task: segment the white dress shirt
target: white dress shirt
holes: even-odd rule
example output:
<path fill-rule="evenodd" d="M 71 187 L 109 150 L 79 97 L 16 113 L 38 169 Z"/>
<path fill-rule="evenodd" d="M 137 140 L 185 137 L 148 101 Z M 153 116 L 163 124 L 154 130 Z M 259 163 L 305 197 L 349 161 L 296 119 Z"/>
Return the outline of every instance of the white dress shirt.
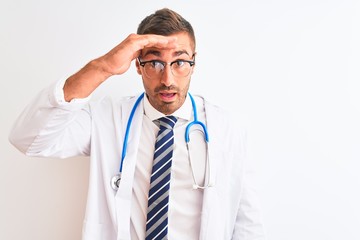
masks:
<path fill-rule="evenodd" d="M 174 128 L 174 148 L 172 165 L 171 170 L 171 178 L 169 200 L 168 225 L 168 235 L 169 239 L 199 239 L 200 224 L 203 195 L 203 190 L 193 188 L 194 183 L 190 166 L 185 140 L 185 129 L 187 125 L 193 118 L 193 111 L 191 101 L 188 96 L 183 106 L 171 115 L 179 118 Z M 132 198 L 131 221 L 131 233 L 132 239 L 145 239 L 145 230 L 149 189 L 155 143 L 157 134 L 159 130 L 156 120 L 165 115 L 153 108 L 145 95 L 144 102 L 144 116 L 136 164 Z M 194 170 L 199 182 L 203 183 L 204 169 L 206 159 L 205 148 L 205 144 L 202 134 L 195 133 L 191 135 L 191 141 L 195 146 L 191 152 L 195 161 L 202 161 L 194 166 Z M 198 114 L 203 116 L 204 110 L 199 108 Z"/>

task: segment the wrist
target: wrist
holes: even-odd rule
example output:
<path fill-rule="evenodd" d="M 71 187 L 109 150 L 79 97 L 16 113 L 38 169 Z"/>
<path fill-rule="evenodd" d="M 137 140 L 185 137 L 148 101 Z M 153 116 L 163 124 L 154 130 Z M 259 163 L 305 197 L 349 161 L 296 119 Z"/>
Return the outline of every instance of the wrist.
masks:
<path fill-rule="evenodd" d="M 98 58 L 89 62 L 88 65 L 89 69 L 91 69 L 96 72 L 96 75 L 102 80 L 100 81 L 104 81 L 108 78 L 114 75 L 107 64 L 106 63 L 102 58 Z"/>

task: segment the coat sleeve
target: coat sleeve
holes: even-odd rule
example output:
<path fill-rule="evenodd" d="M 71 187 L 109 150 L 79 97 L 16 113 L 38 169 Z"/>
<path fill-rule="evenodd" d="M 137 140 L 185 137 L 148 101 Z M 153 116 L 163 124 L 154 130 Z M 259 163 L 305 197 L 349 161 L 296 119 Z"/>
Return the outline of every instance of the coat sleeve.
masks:
<path fill-rule="evenodd" d="M 91 117 L 88 105 L 89 97 L 85 99 L 76 99 L 69 103 L 64 100 L 62 87 L 65 81 L 61 80 L 52 84 L 40 92 L 28 105 L 19 116 L 15 122 L 9 134 L 9 141 L 20 151 L 28 156 L 51 157 L 65 158 L 70 157 L 84 155 L 89 155 L 90 147 Z"/>

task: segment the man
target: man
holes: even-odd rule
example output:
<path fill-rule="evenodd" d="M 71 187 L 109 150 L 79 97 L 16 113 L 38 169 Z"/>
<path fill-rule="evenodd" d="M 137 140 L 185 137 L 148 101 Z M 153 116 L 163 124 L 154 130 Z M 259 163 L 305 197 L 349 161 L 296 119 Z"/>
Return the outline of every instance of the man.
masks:
<path fill-rule="evenodd" d="M 192 25 L 176 12 L 166 8 L 157 11 L 144 19 L 139 25 L 137 34 L 131 34 L 111 51 L 87 64 L 80 70 L 64 81 L 60 81 L 46 89 L 29 105 L 16 122 L 9 139 L 19 150 L 30 156 L 48 156 L 64 158 L 81 155 L 91 156 L 88 200 L 83 232 L 83 240 L 142 239 L 239 239 L 246 240 L 265 239 L 256 199 L 248 177 L 249 170 L 246 162 L 243 135 L 235 126 L 224 111 L 196 96 L 192 97 L 188 92 L 191 78 L 195 65 L 196 43 Z M 126 98 L 116 101 L 107 98 L 94 102 L 90 100 L 93 91 L 111 76 L 122 74 L 127 71 L 132 61 L 135 61 L 137 72 L 142 77 L 145 94 L 132 98 Z M 188 150 L 184 137 L 191 138 L 192 147 Z M 191 134 L 185 135 L 189 127 Z"/>

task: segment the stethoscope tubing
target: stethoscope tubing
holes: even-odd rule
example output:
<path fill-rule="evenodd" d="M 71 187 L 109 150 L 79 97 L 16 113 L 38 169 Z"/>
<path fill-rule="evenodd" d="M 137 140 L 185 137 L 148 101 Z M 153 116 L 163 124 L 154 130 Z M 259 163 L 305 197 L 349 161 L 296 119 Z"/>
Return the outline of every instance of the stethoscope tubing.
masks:
<path fill-rule="evenodd" d="M 138 98 L 135 103 L 132 109 L 127 123 L 126 130 L 124 138 L 122 153 L 122 154 L 119 171 L 120 173 L 122 172 L 123 164 L 126 155 L 127 149 L 128 139 L 134 114 L 140 102 L 143 98 L 145 94 L 146 93 L 142 93 Z M 187 125 L 185 132 L 185 139 L 186 143 L 189 143 L 190 139 L 189 135 L 190 131 L 190 129 L 192 126 L 197 124 L 201 126 L 204 132 L 206 142 L 209 142 L 209 138 L 207 129 L 204 123 L 203 123 L 199 121 L 198 122 L 197 109 L 193 96 L 189 93 L 188 94 L 191 100 L 193 110 L 194 120 Z"/>
<path fill-rule="evenodd" d="M 187 144 L 190 140 L 189 133 L 190 133 L 190 129 L 192 126 L 197 124 L 201 126 L 204 132 L 206 142 L 209 142 L 209 138 L 206 126 L 205 125 L 203 122 L 198 121 L 197 110 L 197 108 L 194 99 L 190 93 L 188 93 L 191 100 L 192 105 L 193 109 L 194 120 L 187 125 L 186 127 L 185 134 L 185 140 Z"/>
<path fill-rule="evenodd" d="M 128 120 L 125 134 L 124 139 L 122 152 L 122 156 L 121 159 L 119 172 L 122 173 L 122 169 L 124 160 L 126 155 L 127 149 L 128 140 L 129 134 L 131 128 L 131 124 L 133 120 L 133 117 L 138 106 L 140 102 L 143 98 L 145 93 L 142 93 L 138 98 L 135 103 L 133 107 Z"/>
<path fill-rule="evenodd" d="M 123 146 L 122 153 L 119 170 L 119 173 L 114 176 L 111 180 L 111 185 L 114 190 L 116 190 L 119 188 L 124 160 L 126 156 L 129 135 L 135 112 L 139 104 L 146 93 L 142 93 L 138 98 L 135 103 L 130 113 L 125 132 Z M 194 99 L 190 93 L 188 93 L 189 97 L 190 97 L 193 110 L 194 120 L 187 125 L 185 131 L 185 139 L 187 147 L 189 153 L 190 132 L 190 128 L 194 125 L 199 125 L 202 127 L 206 144 L 206 148 L 207 148 L 206 152 L 208 153 L 208 147 L 209 138 L 207 129 L 204 123 L 198 121 L 197 110 L 196 105 Z M 200 186 L 196 181 L 193 169 L 190 154 L 189 156 L 189 160 L 191 167 L 194 184 L 193 183 L 193 188 L 196 189 L 201 188 L 199 189 L 204 189 L 213 185 L 208 181 L 208 185 Z M 206 164 L 206 168 L 210 168 L 208 156 L 207 153 L 206 159 L 207 157 Z"/>

